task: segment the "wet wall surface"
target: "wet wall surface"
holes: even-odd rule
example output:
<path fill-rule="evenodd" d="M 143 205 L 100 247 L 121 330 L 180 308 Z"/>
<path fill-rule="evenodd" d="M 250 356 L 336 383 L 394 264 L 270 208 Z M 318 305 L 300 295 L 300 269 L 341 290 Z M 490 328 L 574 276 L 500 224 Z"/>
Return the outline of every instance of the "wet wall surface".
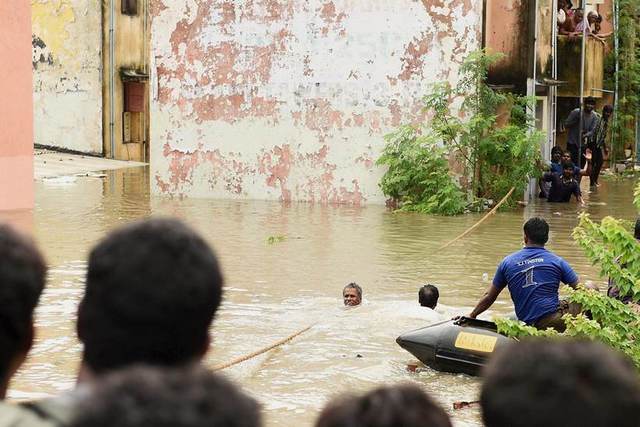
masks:
<path fill-rule="evenodd" d="M 73 387 L 81 349 L 76 339 L 74 317 L 83 288 L 87 254 L 90 247 L 108 231 L 131 220 L 150 216 L 167 215 L 180 217 L 204 235 L 220 256 L 227 283 L 224 303 L 212 327 L 213 343 L 205 362 L 211 366 L 248 354 L 315 323 L 313 328 L 286 346 L 224 372 L 263 403 L 269 426 L 309 425 L 328 398 L 342 392 L 367 390 L 382 384 L 407 381 L 419 384 L 449 409 L 453 401 L 476 401 L 480 381 L 467 376 L 438 373 L 428 369 L 416 374 L 406 371 L 406 364 L 415 360 L 395 344 L 395 338 L 402 332 L 428 324 L 434 318 L 417 306 L 417 289 L 425 282 L 437 284 L 441 294 L 438 311 L 445 316 L 468 313 L 485 290 L 501 257 L 521 247 L 521 223 L 533 215 L 542 215 L 549 221 L 552 232 L 549 248 L 566 258 L 583 279 L 603 283 L 570 237 L 578 209 L 575 203 L 554 206 L 543 202 L 516 211 L 498 214 L 464 239 L 442 252 L 437 248 L 474 224 L 481 216 L 473 215 L 447 218 L 408 214 L 394 214 L 380 206 L 358 207 L 219 200 L 155 198 L 149 195 L 147 168 L 109 171 L 106 178 L 59 178 L 36 183 L 36 211 L 7 214 L 0 216 L 33 231 L 50 264 L 49 283 L 37 312 L 37 342 L 28 361 L 13 382 L 9 395 L 13 399 L 32 398 L 56 394 Z M 610 182 L 605 180 L 597 193 L 585 195 L 594 218 L 606 215 L 634 219 L 631 181 Z M 340 300 L 342 286 L 354 280 L 364 288 L 364 304 L 359 308 L 345 311 Z M 472 409 L 455 412 L 455 419 L 458 426 L 477 426 L 478 412 Z M 506 291 L 486 317 L 513 311 Z M 269 236 L 286 236 L 284 241 L 274 244 L 267 243 Z"/>

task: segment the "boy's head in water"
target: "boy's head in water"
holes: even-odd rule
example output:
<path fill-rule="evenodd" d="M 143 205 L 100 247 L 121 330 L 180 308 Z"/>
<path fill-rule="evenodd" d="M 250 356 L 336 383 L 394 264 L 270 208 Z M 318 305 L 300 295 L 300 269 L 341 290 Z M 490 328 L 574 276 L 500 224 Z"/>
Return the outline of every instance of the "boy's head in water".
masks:
<path fill-rule="evenodd" d="M 420 305 L 431 309 L 435 309 L 439 298 L 439 291 L 434 285 L 428 284 L 421 287 L 418 294 L 419 300 Z"/>
<path fill-rule="evenodd" d="M 354 282 L 352 282 L 345 286 L 343 290 L 343 301 L 345 306 L 357 306 L 361 304 L 362 298 L 362 291 L 361 287 Z"/>

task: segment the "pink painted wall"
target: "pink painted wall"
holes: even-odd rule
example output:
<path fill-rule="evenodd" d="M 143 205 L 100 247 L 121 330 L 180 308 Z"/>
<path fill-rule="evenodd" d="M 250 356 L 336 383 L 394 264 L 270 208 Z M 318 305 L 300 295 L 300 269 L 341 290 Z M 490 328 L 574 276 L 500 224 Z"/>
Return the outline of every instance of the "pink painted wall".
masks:
<path fill-rule="evenodd" d="M 33 173 L 33 120 L 31 42 L 31 4 L 27 1 L 0 1 L 0 77 L 0 149 L 0 210 L 7 210 L 32 208 L 34 204 Z"/>

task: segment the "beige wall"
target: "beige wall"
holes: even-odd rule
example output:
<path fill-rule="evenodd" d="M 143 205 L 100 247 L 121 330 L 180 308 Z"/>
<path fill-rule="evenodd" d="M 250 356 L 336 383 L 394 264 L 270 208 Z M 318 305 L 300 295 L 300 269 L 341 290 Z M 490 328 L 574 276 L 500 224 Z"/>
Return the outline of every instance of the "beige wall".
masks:
<path fill-rule="evenodd" d="M 99 2 L 83 0 L 31 0 L 32 13 L 33 51 L 32 55 L 34 111 L 35 121 L 35 143 L 85 152 L 102 154 L 102 108 L 101 65 L 102 27 L 101 6 Z"/>

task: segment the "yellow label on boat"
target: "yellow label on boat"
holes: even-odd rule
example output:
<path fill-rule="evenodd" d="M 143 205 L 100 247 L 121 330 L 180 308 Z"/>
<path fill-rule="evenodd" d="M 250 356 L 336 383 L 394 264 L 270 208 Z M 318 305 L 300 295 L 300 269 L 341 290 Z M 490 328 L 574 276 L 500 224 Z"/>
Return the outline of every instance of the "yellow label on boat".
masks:
<path fill-rule="evenodd" d="M 489 353 L 493 352 L 494 349 L 497 342 L 497 337 L 493 336 L 484 335 L 465 332 L 460 332 L 456 338 L 455 347 L 463 349 L 471 350 Z"/>

